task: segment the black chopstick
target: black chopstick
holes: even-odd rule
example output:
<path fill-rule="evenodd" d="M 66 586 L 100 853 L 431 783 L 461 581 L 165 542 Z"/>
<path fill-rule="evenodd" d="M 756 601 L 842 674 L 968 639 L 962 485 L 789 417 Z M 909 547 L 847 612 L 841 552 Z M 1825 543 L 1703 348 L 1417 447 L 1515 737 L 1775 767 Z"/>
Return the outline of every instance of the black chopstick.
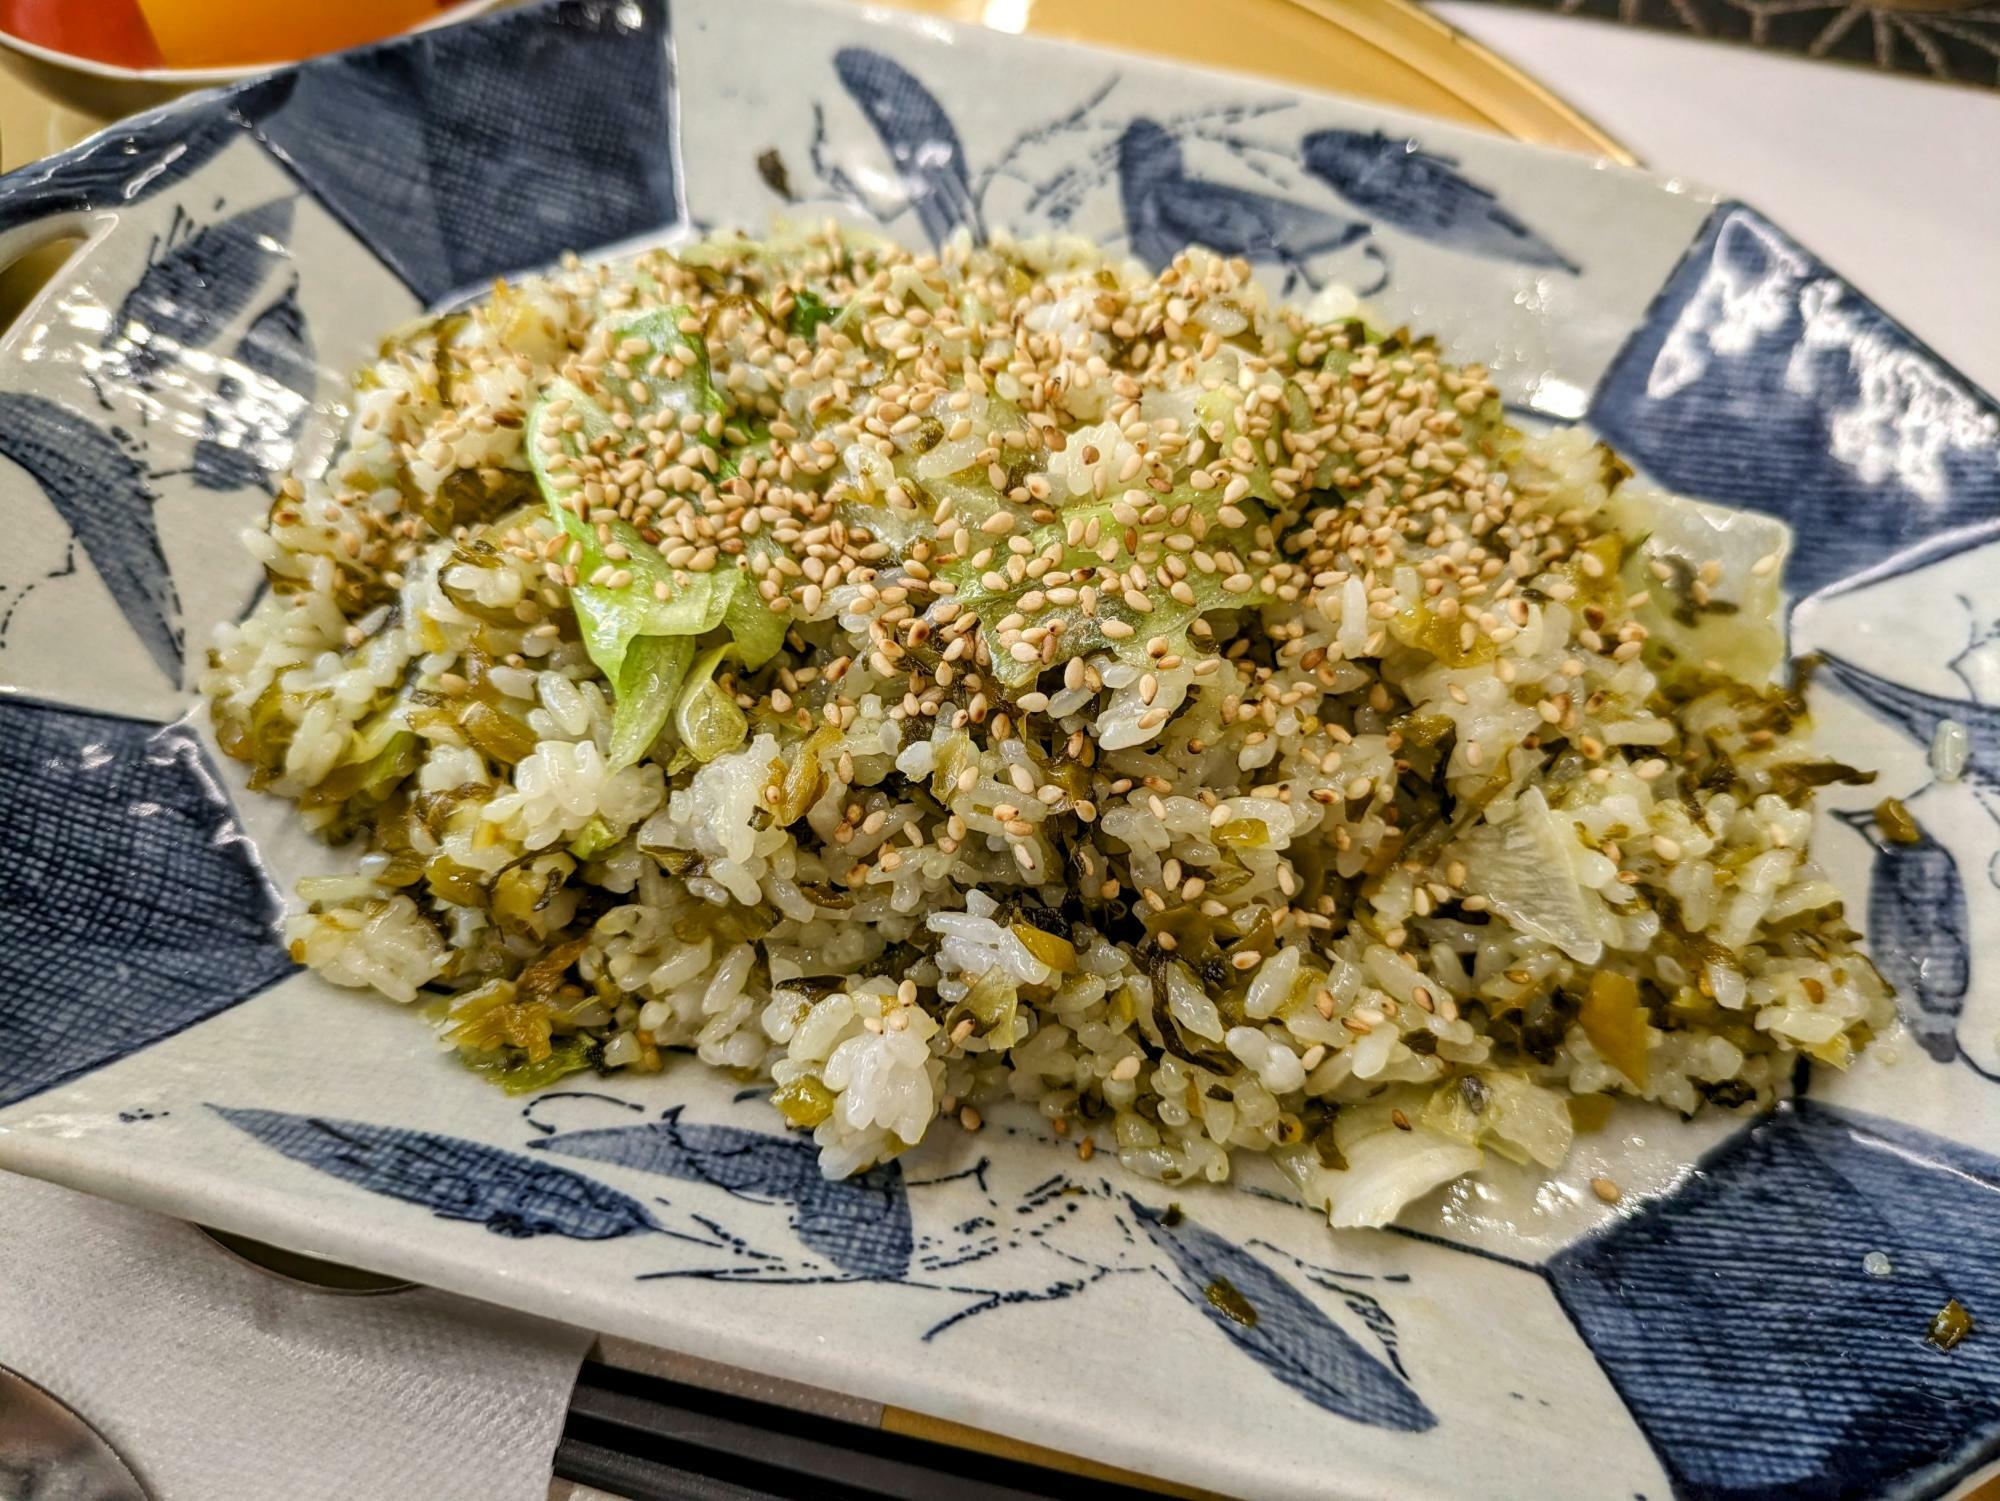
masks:
<path fill-rule="evenodd" d="M 582 1368 L 556 1456 L 556 1476 L 637 1501 L 874 1501 L 878 1498 L 916 1501 L 1146 1501 L 1148 1492 L 906 1436 L 587 1361 Z"/>

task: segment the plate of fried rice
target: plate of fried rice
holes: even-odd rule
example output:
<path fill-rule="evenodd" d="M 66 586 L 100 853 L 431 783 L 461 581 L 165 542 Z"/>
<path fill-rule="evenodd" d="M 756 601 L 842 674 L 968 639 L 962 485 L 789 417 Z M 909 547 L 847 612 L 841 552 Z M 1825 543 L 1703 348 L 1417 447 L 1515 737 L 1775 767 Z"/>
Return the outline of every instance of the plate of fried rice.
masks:
<path fill-rule="evenodd" d="M 1999 895 L 2000 625 L 1989 554 L 2000 513 L 2000 419 L 1990 401 L 1755 211 L 1633 173 L 1222 75 L 788 0 L 675 9 L 571 0 L 304 67 L 147 116 L 0 188 L 0 250 L 82 232 L 86 244 L 0 347 L 0 482 L 21 539 L 0 569 L 0 813 L 20 895 L 0 922 L 0 1162 L 286 1245 L 1234 1495 L 1441 1495 L 1486 1495 L 1936 1495 L 1977 1471 L 2000 1436 L 2000 1357 L 1988 1352 L 2000 1026 L 1982 937 Z M 766 75 L 735 65 L 774 27 L 794 40 Z M 329 128 L 379 109 L 373 143 L 332 151 Z"/>

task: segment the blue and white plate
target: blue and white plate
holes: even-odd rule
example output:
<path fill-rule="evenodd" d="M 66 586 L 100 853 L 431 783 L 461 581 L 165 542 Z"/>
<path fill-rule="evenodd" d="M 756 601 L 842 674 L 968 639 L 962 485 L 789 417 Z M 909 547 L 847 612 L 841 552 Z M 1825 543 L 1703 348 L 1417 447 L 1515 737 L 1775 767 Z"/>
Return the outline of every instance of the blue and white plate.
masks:
<path fill-rule="evenodd" d="M 1946 1494 L 2000 1451 L 2000 416 L 1993 403 L 1756 211 L 1653 178 L 1357 105 L 1106 53 L 784 0 L 568 0 L 302 67 L 148 115 L 0 183 L 0 260 L 61 235 L 84 241 L 0 351 L 0 1163 L 286 1245 L 711 1358 L 910 1407 L 1221 1492 L 1261 1497 L 1785 1498 Z M 886 1171 L 835 1184 L 724 1077 L 695 1065 L 517 1101 L 455 1066 L 413 1016 L 302 974 L 272 937 L 272 914 L 317 855 L 208 743 L 188 688 L 213 625 L 245 610 L 260 580 L 238 538 L 285 467 L 326 461 L 343 377 L 387 327 L 568 251 L 612 251 L 693 225 L 764 225 L 777 213 L 860 217 L 918 244 L 955 230 L 1080 231 L 1157 262 L 1191 238 L 1251 258 L 1293 296 L 1339 281 L 1492 368 L 1523 416 L 1591 423 L 1668 486 L 1787 522 L 1793 648 L 1825 654 L 1812 697 L 1827 742 L 1882 780 L 1828 796 L 1822 847 L 1910 1021 L 1848 1073 L 1815 1068 L 1796 1103 L 1762 1119 L 1624 1110 L 1550 1183 L 1495 1174 L 1445 1191 L 1397 1232 L 1336 1233 L 1254 1176 L 1237 1188 L 1164 1190 L 1005 1117 L 975 1137 L 948 1130 Z M 1897 794 L 1929 833 L 1915 846 L 1882 839 L 1865 808 Z M 1970 731 L 1963 776 L 1935 776 L 1928 747 L 1945 717 Z M 1955 1296 L 1980 1326 L 1949 1353 L 1925 1341 L 1932 1315 Z M 1207 1293 L 1224 1278 L 1258 1311 L 1253 1325 Z"/>

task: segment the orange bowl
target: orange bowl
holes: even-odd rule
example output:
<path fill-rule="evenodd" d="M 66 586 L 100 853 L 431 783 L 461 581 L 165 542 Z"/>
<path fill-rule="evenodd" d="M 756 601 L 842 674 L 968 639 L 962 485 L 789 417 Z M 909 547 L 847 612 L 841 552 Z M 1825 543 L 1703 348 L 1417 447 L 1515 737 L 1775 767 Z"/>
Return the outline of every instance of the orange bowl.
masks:
<path fill-rule="evenodd" d="M 230 81 L 319 54 L 456 21 L 493 7 L 497 0 L 355 0 L 337 7 L 288 3 L 284 0 L 0 0 L 0 46 L 41 64 L 105 80 L 170 87 L 186 87 Z"/>

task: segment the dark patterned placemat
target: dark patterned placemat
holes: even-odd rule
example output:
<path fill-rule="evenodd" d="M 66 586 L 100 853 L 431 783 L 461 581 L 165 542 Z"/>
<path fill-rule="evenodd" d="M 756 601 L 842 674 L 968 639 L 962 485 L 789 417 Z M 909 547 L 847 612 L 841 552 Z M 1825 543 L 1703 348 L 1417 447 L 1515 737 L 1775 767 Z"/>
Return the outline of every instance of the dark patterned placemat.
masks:
<path fill-rule="evenodd" d="M 1863 64 L 1889 71 L 2000 89 L 2000 4 L 1992 0 L 1895 0 L 1879 4 L 1848 3 L 1844 0 L 1506 0 L 1529 7 L 1745 43 L 1783 53 Z"/>

